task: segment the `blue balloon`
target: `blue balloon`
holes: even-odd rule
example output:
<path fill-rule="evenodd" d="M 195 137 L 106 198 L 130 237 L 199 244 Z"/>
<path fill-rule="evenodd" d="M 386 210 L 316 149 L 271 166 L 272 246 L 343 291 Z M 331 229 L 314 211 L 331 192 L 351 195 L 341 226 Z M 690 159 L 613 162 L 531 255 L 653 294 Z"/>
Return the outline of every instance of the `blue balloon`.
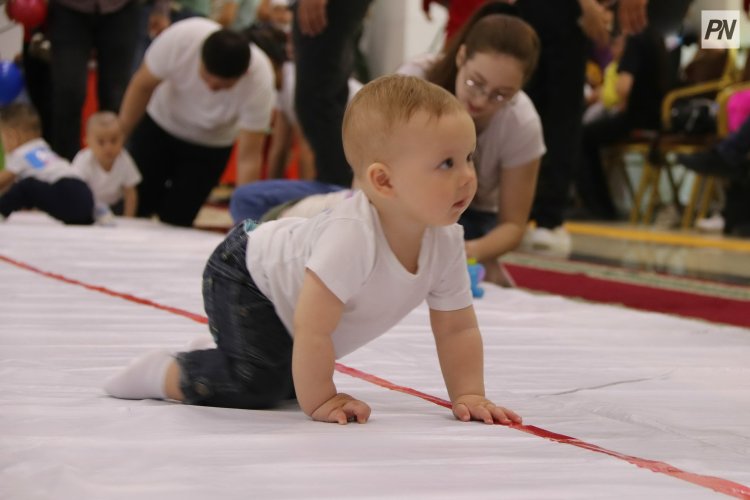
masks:
<path fill-rule="evenodd" d="M 7 105 L 16 99 L 23 89 L 24 83 L 23 76 L 20 70 L 16 64 L 10 61 L 0 61 L 0 105 Z"/>

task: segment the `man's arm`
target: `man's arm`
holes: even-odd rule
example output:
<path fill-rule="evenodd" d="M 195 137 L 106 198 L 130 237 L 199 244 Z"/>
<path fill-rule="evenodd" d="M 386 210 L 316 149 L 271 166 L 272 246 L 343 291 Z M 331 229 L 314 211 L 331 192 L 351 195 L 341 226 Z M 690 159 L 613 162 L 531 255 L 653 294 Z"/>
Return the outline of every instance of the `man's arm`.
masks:
<path fill-rule="evenodd" d="M 263 132 L 252 132 L 242 130 L 238 138 L 236 187 L 259 180 L 261 172 L 263 153 L 263 148 L 267 134 Z"/>
<path fill-rule="evenodd" d="M 119 117 L 122 129 L 126 137 L 130 135 L 144 114 L 149 101 L 155 89 L 163 81 L 152 74 L 145 64 L 142 64 L 133 76 L 130 81 L 124 95 L 120 110 Z"/>
<path fill-rule="evenodd" d="M 335 329 L 343 313 L 344 305 L 323 283 L 312 271 L 306 269 L 294 317 L 294 335 L 292 369 L 296 396 L 301 407 L 305 413 L 315 420 L 345 424 L 351 419 L 361 423 L 366 422 L 370 414 L 370 406 L 343 393 L 338 393 L 333 380 L 335 361 L 335 354 L 331 334 Z"/>
<path fill-rule="evenodd" d="M 444 311 L 430 310 L 430 318 L 441 368 L 455 416 L 461 421 L 479 420 L 489 424 L 496 422 L 504 424 L 521 423 L 521 418 L 511 410 L 495 405 L 485 397 L 483 366 L 483 350 L 482 341 L 473 307 L 473 305 L 456 311 Z"/>
<path fill-rule="evenodd" d="M 289 157 L 289 153 L 292 143 L 292 127 L 285 115 L 280 110 L 276 110 L 273 125 L 270 148 L 268 156 L 268 171 L 267 178 L 272 179 L 283 178 Z"/>
<path fill-rule="evenodd" d="M 135 186 L 131 186 L 123 188 L 123 215 L 127 217 L 135 217 L 137 209 L 138 197 L 137 190 Z"/>

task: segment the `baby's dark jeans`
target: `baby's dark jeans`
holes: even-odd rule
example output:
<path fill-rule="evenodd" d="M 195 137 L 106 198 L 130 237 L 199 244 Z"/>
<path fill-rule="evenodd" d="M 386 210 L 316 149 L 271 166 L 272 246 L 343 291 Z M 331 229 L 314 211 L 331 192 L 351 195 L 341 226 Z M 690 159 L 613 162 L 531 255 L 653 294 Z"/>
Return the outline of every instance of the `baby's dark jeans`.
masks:
<path fill-rule="evenodd" d="M 203 273 L 203 297 L 210 331 L 219 348 L 179 353 L 177 359 L 182 373 L 181 386 L 187 404 L 252 409 L 268 408 L 294 396 L 291 368 L 292 338 L 276 313 L 273 304 L 257 287 L 246 266 L 247 231 L 254 227 L 254 223 L 248 221 L 237 225 L 211 255 Z"/>

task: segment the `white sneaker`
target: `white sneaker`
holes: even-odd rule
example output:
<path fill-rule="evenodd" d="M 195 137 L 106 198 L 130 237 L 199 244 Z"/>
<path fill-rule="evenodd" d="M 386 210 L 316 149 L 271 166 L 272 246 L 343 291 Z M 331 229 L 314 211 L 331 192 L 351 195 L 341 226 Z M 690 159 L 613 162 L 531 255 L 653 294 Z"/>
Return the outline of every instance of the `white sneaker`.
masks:
<path fill-rule="evenodd" d="M 706 218 L 700 218 L 696 220 L 695 225 L 698 230 L 706 232 L 715 233 L 722 233 L 725 225 L 725 220 L 720 214 L 716 213 L 710 217 Z"/>
<path fill-rule="evenodd" d="M 521 248 L 528 251 L 550 256 L 563 257 L 568 257 L 572 250 L 572 241 L 570 235 L 561 225 L 552 230 L 545 228 L 538 227 L 533 229 L 527 229 L 522 242 Z"/>

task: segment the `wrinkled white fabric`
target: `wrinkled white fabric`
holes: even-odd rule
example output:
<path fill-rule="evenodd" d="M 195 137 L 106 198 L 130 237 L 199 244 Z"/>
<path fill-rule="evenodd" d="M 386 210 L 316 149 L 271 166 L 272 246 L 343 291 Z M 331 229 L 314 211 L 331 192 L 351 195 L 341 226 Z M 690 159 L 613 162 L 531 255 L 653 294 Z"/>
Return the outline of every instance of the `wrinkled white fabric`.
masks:
<path fill-rule="evenodd" d="M 456 422 L 447 408 L 340 373 L 334 375 L 338 388 L 369 403 L 373 411 L 369 424 L 343 426 L 311 422 L 292 402 L 275 411 L 249 411 L 191 406 L 159 401 L 130 401 L 105 397 L 101 383 L 134 358 L 155 349 L 178 349 L 194 339 L 206 338 L 207 326 L 176 313 L 37 274 L 0 259 L 0 497 L 26 499 L 114 499 L 383 498 L 478 499 L 725 498 L 708 488 L 632 465 L 614 457 L 503 427 Z M 525 292 L 486 286 L 486 296 L 475 303 L 484 338 L 487 393 L 492 399 L 521 413 L 526 423 L 620 453 L 658 461 L 692 472 L 750 485 L 750 330 Z M 18 213 L 0 225 L 0 257 L 86 283 L 201 315 L 201 268 L 222 235 L 159 225 L 148 221 L 119 219 L 117 227 L 64 227 L 41 214 Z M 382 337 L 341 360 L 342 364 L 431 395 L 447 398 L 423 306 Z"/>

